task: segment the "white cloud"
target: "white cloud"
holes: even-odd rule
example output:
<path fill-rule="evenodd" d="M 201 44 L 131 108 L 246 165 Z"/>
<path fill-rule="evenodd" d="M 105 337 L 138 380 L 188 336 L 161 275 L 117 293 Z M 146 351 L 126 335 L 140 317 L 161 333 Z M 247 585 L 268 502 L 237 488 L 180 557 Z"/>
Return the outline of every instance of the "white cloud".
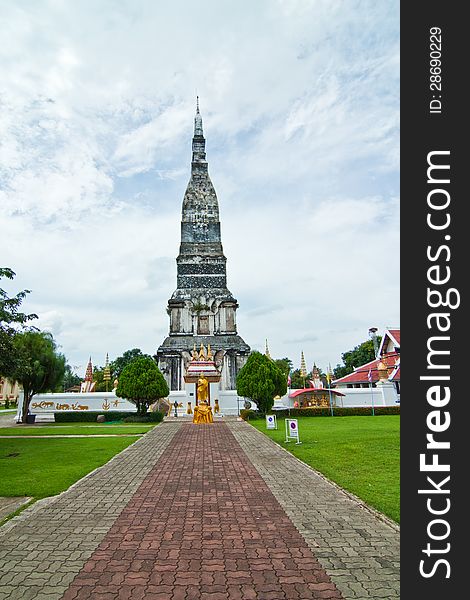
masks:
<path fill-rule="evenodd" d="M 265 0 L 241 9 L 239 2 L 103 2 L 44 0 L 2 5 L 0 15 L 5 26 L 0 54 L 3 77 L 0 118 L 0 213 L 2 220 L 1 261 L 19 273 L 12 289 L 32 288 L 27 305 L 41 315 L 41 326 L 51 328 L 72 364 L 86 364 L 89 355 L 115 355 L 136 346 L 153 353 L 168 331 L 166 302 L 175 287 L 181 203 L 189 172 L 194 96 L 200 94 L 210 171 L 220 200 L 224 249 L 227 257 L 229 287 L 239 301 L 238 321 L 240 333 L 252 347 L 262 349 L 267 336 L 272 356 L 288 355 L 297 362 L 302 348 L 308 360 L 323 366 L 340 361 L 340 354 L 363 340 L 370 325 L 398 324 L 398 2 Z"/>

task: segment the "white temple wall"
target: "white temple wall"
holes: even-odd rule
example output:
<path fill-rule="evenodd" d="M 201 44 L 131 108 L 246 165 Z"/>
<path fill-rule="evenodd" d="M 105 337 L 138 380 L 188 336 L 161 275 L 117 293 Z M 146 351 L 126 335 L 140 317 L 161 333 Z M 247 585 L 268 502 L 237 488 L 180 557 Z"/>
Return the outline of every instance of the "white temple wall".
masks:
<path fill-rule="evenodd" d="M 38 394 L 33 396 L 30 406 L 30 414 L 44 415 L 62 412 L 93 412 L 98 411 L 104 413 L 112 411 L 137 412 L 136 405 L 124 399 L 117 397 L 114 391 L 109 392 L 75 393 L 60 393 Z M 23 391 L 21 391 L 18 406 L 17 419 L 21 419 L 23 398 Z"/>
<path fill-rule="evenodd" d="M 337 407 L 372 407 L 373 404 L 375 407 L 382 406 L 395 406 L 400 404 L 400 397 L 397 393 L 394 385 L 382 387 L 378 383 L 378 387 L 370 389 L 371 388 L 336 388 L 342 393 L 346 395 L 344 397 L 336 396 L 335 402 Z M 300 398 L 290 398 L 286 394 L 274 402 L 274 409 L 290 408 L 294 408 L 294 402 Z"/>

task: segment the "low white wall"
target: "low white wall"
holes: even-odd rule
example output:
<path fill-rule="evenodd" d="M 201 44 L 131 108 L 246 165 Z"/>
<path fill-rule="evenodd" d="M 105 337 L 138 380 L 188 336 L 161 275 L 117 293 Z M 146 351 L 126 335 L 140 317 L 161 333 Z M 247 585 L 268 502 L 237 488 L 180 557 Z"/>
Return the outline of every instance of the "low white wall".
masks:
<path fill-rule="evenodd" d="M 117 397 L 114 391 L 109 392 L 77 393 L 60 393 L 40 394 L 33 396 L 30 406 L 30 413 L 38 415 L 65 412 L 84 412 L 97 411 L 105 413 L 111 411 L 115 411 L 136 412 L 136 405 L 126 400 Z M 17 419 L 21 419 L 23 395 L 21 390 L 18 405 Z"/>
<path fill-rule="evenodd" d="M 334 388 L 338 391 L 346 395 L 344 396 L 336 396 L 336 407 L 360 407 L 385 406 L 395 406 L 400 404 L 400 396 L 396 391 L 395 386 L 389 382 L 383 383 L 378 383 L 377 387 L 369 388 L 350 388 L 342 387 Z M 294 402 L 299 398 L 289 398 L 287 394 L 279 400 L 275 401 L 273 408 L 278 410 L 286 408 L 294 408 Z"/>
<path fill-rule="evenodd" d="M 346 396 L 342 398 L 344 407 L 352 406 L 365 406 L 369 407 L 373 406 L 395 406 L 400 404 L 400 398 L 393 383 L 388 381 L 379 381 L 376 387 L 370 388 L 346 388 L 341 387 L 335 388 Z"/>
<path fill-rule="evenodd" d="M 385 400 L 380 390 L 376 388 L 372 388 L 372 392 L 369 388 L 341 388 L 340 392 L 346 395 L 343 397 L 337 397 L 336 405 L 340 407 L 371 407 L 372 405 L 377 406 L 386 406 Z"/>

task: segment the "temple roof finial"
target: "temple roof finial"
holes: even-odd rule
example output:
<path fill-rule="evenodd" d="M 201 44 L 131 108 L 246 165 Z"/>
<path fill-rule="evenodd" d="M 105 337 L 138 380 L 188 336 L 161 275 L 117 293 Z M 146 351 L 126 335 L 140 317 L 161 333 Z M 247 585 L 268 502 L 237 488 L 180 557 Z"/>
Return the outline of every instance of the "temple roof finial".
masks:
<path fill-rule="evenodd" d="M 197 96 L 196 99 L 196 113 L 199 113 L 199 96 Z"/>

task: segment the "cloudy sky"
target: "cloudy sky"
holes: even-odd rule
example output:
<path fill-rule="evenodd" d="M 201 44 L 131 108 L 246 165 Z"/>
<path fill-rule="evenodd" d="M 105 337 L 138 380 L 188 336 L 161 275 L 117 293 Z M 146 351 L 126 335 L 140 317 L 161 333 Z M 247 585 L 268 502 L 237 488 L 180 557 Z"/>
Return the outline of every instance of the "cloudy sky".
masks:
<path fill-rule="evenodd" d="M 248 3 L 232 0 L 80 0 L 1 0 L 0 180 L 0 264 L 18 273 L 8 290 L 32 289 L 24 308 L 41 316 L 37 325 L 52 332 L 72 366 L 83 373 L 89 356 L 98 365 L 135 346 L 152 355 L 168 333 L 167 301 L 175 288 L 182 198 L 189 178 L 195 98 L 199 94 L 211 178 L 218 194 L 229 288 L 238 300 L 238 332 L 253 349 L 263 349 L 267 337 L 272 357 L 290 357 L 298 367 L 302 349 L 309 367 L 341 363 L 341 354 L 367 339 L 369 327 L 399 326 L 399 0 L 258 0 Z"/>

